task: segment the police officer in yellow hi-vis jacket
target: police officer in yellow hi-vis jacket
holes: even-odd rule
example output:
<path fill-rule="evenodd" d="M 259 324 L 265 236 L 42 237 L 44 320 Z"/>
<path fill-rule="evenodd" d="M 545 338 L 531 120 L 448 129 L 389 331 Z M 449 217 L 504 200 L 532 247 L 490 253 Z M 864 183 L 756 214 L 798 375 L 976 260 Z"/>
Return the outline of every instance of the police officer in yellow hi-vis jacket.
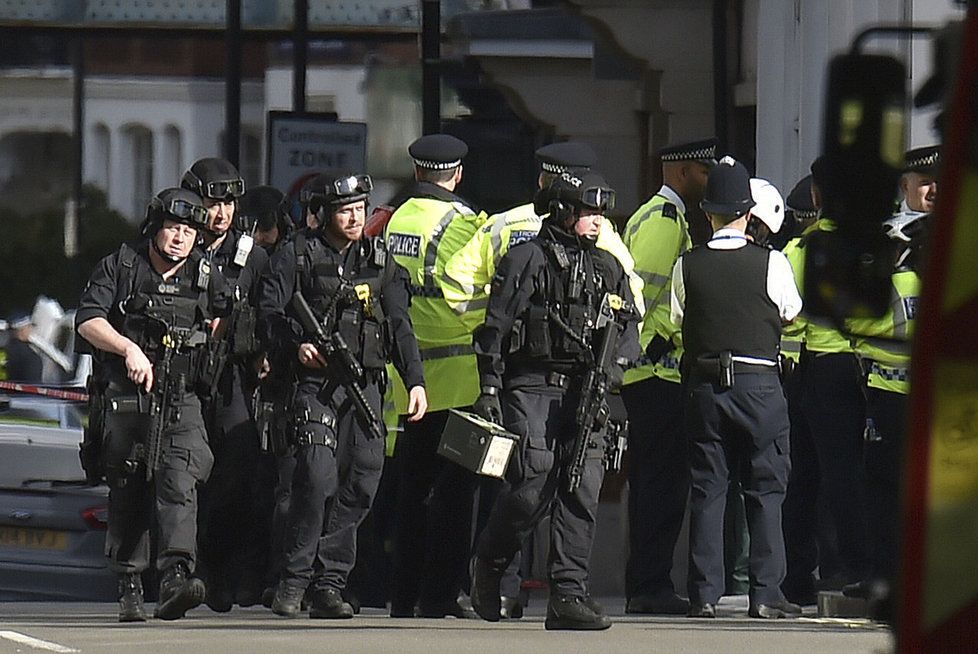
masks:
<path fill-rule="evenodd" d="M 645 318 L 640 341 L 646 353 L 637 367 L 627 372 L 622 394 L 630 419 L 629 454 L 629 526 L 630 552 L 626 570 L 626 613 L 686 615 L 688 602 L 676 594 L 670 577 L 675 546 L 684 516 L 689 486 L 688 450 L 683 430 L 683 400 L 678 363 L 681 356 L 680 331 L 670 319 L 670 278 L 675 261 L 692 246 L 685 214 L 689 205 L 697 206 L 702 199 L 710 169 L 715 163 L 716 138 L 667 147 L 659 151 L 664 183 L 660 190 L 634 213 L 623 230 L 623 239 L 634 260 L 636 273 L 644 282 Z"/>
<path fill-rule="evenodd" d="M 545 218 L 537 215 L 532 201 L 487 218 L 465 246 L 456 252 L 447 262 L 441 282 L 446 301 L 472 329 L 482 324 L 488 302 L 488 289 L 499 261 L 511 247 L 536 237 Z M 568 169 L 588 170 L 594 165 L 596 158 L 592 147 L 580 142 L 567 141 L 547 145 L 538 149 L 535 154 L 540 166 L 538 189 L 548 188 L 555 178 Z M 598 247 L 614 255 L 625 271 L 640 313 L 644 307 L 642 300 L 643 281 L 634 271 L 634 263 L 631 255 L 610 220 L 602 224 L 596 243 Z"/>
<path fill-rule="evenodd" d="M 829 319 L 811 314 L 804 309 L 791 328 L 791 332 L 801 336 L 804 342 L 800 365 L 800 417 L 809 432 L 817 456 L 819 493 L 823 497 L 831 524 L 836 533 L 840 570 L 833 575 L 826 575 L 822 564 L 825 558 L 819 554 L 820 589 L 831 590 L 865 578 L 869 571 L 869 536 L 866 520 L 865 474 L 862 466 L 865 401 L 861 386 L 859 365 L 849 338 Z M 804 275 L 810 235 L 820 231 L 834 231 L 833 210 L 838 211 L 838 200 L 825 192 L 825 182 L 833 174 L 826 159 L 820 156 L 811 166 L 813 203 L 821 209 L 820 218 L 798 239 L 789 243 L 784 251 L 792 266 L 798 287 L 804 295 L 805 282 Z M 806 602 L 814 601 L 813 556 L 789 563 L 786 593 L 789 597 Z M 792 525 L 816 514 L 816 493 L 808 492 L 808 507 L 800 506 L 791 496 L 797 492 L 797 478 L 793 474 L 785 507 L 785 524 Z M 794 558 L 789 546 L 789 562 Z M 802 563 L 809 569 L 799 569 Z"/>
<path fill-rule="evenodd" d="M 889 595 L 897 569 L 900 518 L 899 513 L 901 458 L 906 434 L 911 361 L 910 348 L 921 285 L 922 252 L 925 246 L 928 217 L 937 199 L 936 191 L 939 162 L 939 146 L 931 146 L 908 151 L 905 156 L 905 168 L 901 184 L 903 199 L 897 212 L 884 222 L 884 228 L 895 248 L 895 267 L 892 277 L 892 298 L 889 310 L 880 318 L 851 320 L 847 326 L 857 336 L 854 345 L 866 377 L 866 418 L 864 453 L 872 565 L 870 577 L 846 586 L 842 591 L 848 596 L 882 600 Z"/>
<path fill-rule="evenodd" d="M 407 198 L 392 215 L 385 231 L 389 252 L 409 273 L 412 295 L 410 313 L 423 363 L 429 402 L 428 413 L 419 422 L 407 423 L 396 444 L 394 458 L 400 472 L 397 500 L 397 525 L 394 540 L 391 617 L 464 617 L 466 613 L 456 602 L 466 571 L 471 539 L 470 532 L 475 475 L 435 454 L 450 408 L 469 407 L 479 395 L 479 381 L 472 341 L 472 329 L 449 307 L 437 282 L 450 255 L 466 244 L 486 218 L 453 192 L 462 178 L 462 160 L 468 151 L 465 142 L 444 133 L 417 138 L 408 148 L 415 165 L 415 185 L 406 192 Z M 407 412 L 402 400 L 398 413 Z"/>

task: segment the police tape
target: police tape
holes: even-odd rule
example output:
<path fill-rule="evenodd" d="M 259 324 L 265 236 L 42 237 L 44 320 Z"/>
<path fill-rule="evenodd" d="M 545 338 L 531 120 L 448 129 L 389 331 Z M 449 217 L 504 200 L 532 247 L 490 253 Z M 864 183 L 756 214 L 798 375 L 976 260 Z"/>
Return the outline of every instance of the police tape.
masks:
<path fill-rule="evenodd" d="M 42 396 L 50 397 L 72 401 L 83 402 L 87 402 L 89 398 L 88 394 L 83 392 L 65 390 L 6 381 L 0 381 L 0 391 L 10 391 Z"/>

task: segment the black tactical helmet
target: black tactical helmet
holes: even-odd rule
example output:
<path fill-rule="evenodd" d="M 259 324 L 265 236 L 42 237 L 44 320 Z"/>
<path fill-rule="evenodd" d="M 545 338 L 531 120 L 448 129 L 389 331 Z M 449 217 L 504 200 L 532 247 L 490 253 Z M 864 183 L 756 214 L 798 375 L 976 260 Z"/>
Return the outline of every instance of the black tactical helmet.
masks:
<path fill-rule="evenodd" d="M 615 205 L 615 192 L 599 173 L 580 168 L 567 170 L 556 176 L 547 188 L 538 191 L 534 200 L 534 209 L 538 216 L 548 215 L 562 220 L 571 215 L 579 216 L 582 209 L 591 209 L 603 212 L 613 209 Z"/>
<path fill-rule="evenodd" d="M 234 200 L 245 194 L 245 184 L 238 171 L 230 162 L 220 158 L 204 158 L 195 162 L 184 175 L 181 182 L 181 187 L 195 192 L 202 198 L 217 200 Z"/>
<path fill-rule="evenodd" d="M 343 175 L 339 176 L 329 173 L 323 173 L 310 180 L 303 188 L 300 195 L 300 202 L 307 207 L 309 211 L 315 214 L 325 206 L 336 207 L 366 199 L 373 188 L 372 180 L 369 175 Z"/>
<path fill-rule="evenodd" d="M 207 223 L 207 211 L 200 197 L 192 191 L 181 188 L 168 188 L 161 191 L 149 202 L 143 226 L 141 231 L 144 236 L 152 236 L 161 228 L 164 220 L 169 220 L 188 225 L 197 229 L 203 229 Z"/>
<path fill-rule="evenodd" d="M 249 229 L 256 224 L 258 229 L 266 231 L 284 221 L 288 221 L 287 208 L 284 203 L 284 194 L 273 186 L 257 186 L 249 189 L 241 199 L 237 216 Z"/>

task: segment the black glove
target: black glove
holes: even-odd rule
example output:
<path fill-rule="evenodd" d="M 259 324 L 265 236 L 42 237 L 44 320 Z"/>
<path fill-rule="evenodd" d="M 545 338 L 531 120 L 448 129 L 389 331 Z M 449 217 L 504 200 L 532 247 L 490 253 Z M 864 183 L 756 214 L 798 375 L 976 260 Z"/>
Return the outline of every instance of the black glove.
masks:
<path fill-rule="evenodd" d="M 653 364 L 658 362 L 664 355 L 674 349 L 672 342 L 658 334 L 656 334 L 646 347 L 645 354 Z"/>
<path fill-rule="evenodd" d="M 472 408 L 473 413 L 488 421 L 498 425 L 502 425 L 502 413 L 497 389 L 497 392 L 483 392 L 476 401 Z"/>
<path fill-rule="evenodd" d="M 619 394 L 615 393 L 610 393 L 605 396 L 609 411 L 609 419 L 620 424 L 624 423 L 628 417 L 627 410 L 623 400 Z"/>

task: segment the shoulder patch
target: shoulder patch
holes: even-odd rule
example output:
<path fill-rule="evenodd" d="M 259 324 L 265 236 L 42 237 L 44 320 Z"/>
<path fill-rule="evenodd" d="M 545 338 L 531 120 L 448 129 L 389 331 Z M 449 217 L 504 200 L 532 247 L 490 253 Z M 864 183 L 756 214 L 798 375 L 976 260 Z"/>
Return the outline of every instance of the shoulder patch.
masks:
<path fill-rule="evenodd" d="M 512 230 L 509 235 L 509 239 L 508 246 L 511 248 L 519 244 L 530 240 L 537 236 L 537 232 L 532 230 Z"/>
<path fill-rule="evenodd" d="M 678 220 L 678 209 L 676 205 L 667 201 L 662 207 L 661 214 L 665 217 L 670 218 L 674 220 Z"/>

